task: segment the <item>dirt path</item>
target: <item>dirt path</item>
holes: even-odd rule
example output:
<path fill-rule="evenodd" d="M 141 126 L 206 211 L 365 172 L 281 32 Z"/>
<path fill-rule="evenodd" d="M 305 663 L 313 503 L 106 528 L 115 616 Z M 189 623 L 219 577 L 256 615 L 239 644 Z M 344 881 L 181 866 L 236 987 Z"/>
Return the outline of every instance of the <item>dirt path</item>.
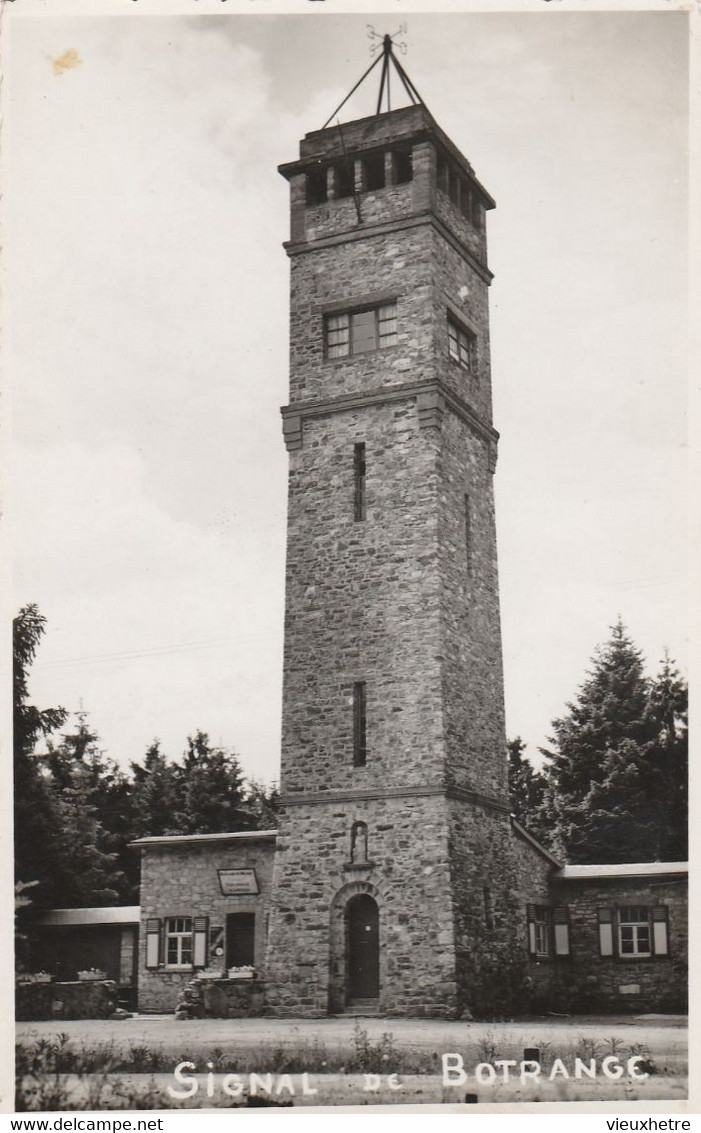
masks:
<path fill-rule="evenodd" d="M 443 1052 L 491 1042 L 503 1047 L 542 1047 L 549 1043 L 552 1050 L 572 1048 L 581 1039 L 609 1046 L 612 1039 L 626 1047 L 645 1045 L 656 1059 L 671 1056 L 685 1057 L 687 1039 L 686 1018 L 679 1016 L 630 1016 L 572 1017 L 563 1019 L 541 1018 L 501 1023 L 450 1021 L 432 1019 L 327 1017 L 316 1019 L 249 1018 L 232 1020 L 216 1019 L 178 1021 L 169 1016 L 138 1016 L 122 1021 L 98 1020 L 49 1021 L 18 1023 L 16 1031 L 18 1042 L 64 1033 L 81 1046 L 110 1042 L 122 1048 L 139 1045 L 165 1051 L 201 1051 L 216 1047 L 228 1052 L 242 1045 L 292 1044 L 317 1039 L 327 1044 L 351 1047 L 356 1023 L 374 1043 L 389 1031 L 397 1047 L 409 1050 Z"/>

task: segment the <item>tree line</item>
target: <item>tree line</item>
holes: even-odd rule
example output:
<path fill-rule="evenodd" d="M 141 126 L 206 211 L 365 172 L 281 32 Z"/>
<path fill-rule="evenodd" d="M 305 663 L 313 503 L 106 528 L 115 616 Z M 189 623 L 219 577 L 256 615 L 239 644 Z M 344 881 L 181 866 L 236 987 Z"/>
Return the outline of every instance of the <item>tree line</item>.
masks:
<path fill-rule="evenodd" d="M 206 732 L 198 730 L 188 737 L 180 759 L 168 759 L 155 739 L 140 762 L 132 762 L 125 772 L 102 748 L 85 712 L 70 713 L 62 708 L 38 709 L 31 703 L 28 686 L 29 671 L 47 624 L 34 603 L 23 608 L 13 622 L 15 881 L 34 908 L 96 906 L 139 902 L 139 853 L 128 846 L 133 839 L 149 835 L 188 834 L 269 828 L 276 824 L 277 789 L 246 780 L 235 752 L 213 744 Z"/>
<path fill-rule="evenodd" d="M 554 720 L 548 748 L 539 748 L 543 766 L 537 770 L 525 754 L 526 746 L 520 737 L 508 742 L 510 803 L 516 818 L 547 847 L 568 863 L 609 863 L 686 860 L 688 852 L 688 688 L 673 661 L 665 655 L 655 678 L 646 677 L 644 659 L 619 619 L 608 642 L 598 648 L 577 695 L 562 716 Z"/>
<path fill-rule="evenodd" d="M 194 731 L 177 761 L 166 757 L 157 739 L 125 772 L 103 749 L 84 712 L 70 714 L 63 708 L 38 709 L 30 700 L 27 677 L 47 623 L 35 605 L 27 605 L 14 620 L 14 674 L 15 877 L 21 890 L 28 889 L 33 908 L 91 906 L 139 902 L 139 859 L 128 842 L 147 835 L 190 834 L 268 828 L 276 824 L 277 790 L 245 779 L 234 751 L 212 744 L 206 731 Z M 554 722 L 549 747 L 540 749 L 542 767 L 533 766 L 520 736 L 508 743 L 508 779 L 511 807 L 517 819 L 552 852 L 571 863 L 605 863 L 686 859 L 687 853 L 688 788 L 687 687 L 673 662 L 666 656 L 655 678 L 646 677 L 643 658 L 619 620 L 608 642 L 598 649 L 575 699 Z"/>

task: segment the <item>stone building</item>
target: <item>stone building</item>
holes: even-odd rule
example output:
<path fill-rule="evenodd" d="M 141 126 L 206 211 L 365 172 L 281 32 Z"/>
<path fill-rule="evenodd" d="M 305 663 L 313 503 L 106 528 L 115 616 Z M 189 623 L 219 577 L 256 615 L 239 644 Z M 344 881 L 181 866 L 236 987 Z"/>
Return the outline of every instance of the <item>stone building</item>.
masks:
<path fill-rule="evenodd" d="M 682 950 L 685 932 L 678 894 L 682 867 L 563 867 L 510 817 L 507 793 L 502 668 L 493 488 L 498 435 L 492 425 L 486 217 L 494 202 L 468 162 L 421 103 L 306 134 L 297 159 L 279 167 L 290 186 L 290 396 L 282 414 L 289 469 L 280 827 L 277 833 L 143 839 L 140 1009 L 171 1011 L 193 971 L 250 964 L 264 987 L 266 1012 L 314 1016 L 344 1010 L 453 1016 L 488 1009 L 497 986 L 521 982 L 542 1003 L 631 1002 L 679 1004 L 683 995 L 682 967 L 671 958 Z"/>
<path fill-rule="evenodd" d="M 492 424 L 486 218 L 495 203 L 465 158 L 421 103 L 306 134 L 297 158 L 279 169 L 290 185 L 291 338 L 289 403 L 281 410 L 289 471 L 280 825 L 278 831 L 141 839 L 142 863 L 139 1006 L 144 1011 L 172 1011 L 194 975 L 254 974 L 265 1012 L 309 1016 L 346 1011 L 445 1016 L 489 1012 L 499 994 L 528 988 L 532 1001 L 555 1010 L 643 1004 L 646 1010 L 680 1008 L 685 988 L 682 959 L 685 942 L 682 865 L 565 867 L 533 839 L 509 814 L 493 486 L 498 436 Z"/>

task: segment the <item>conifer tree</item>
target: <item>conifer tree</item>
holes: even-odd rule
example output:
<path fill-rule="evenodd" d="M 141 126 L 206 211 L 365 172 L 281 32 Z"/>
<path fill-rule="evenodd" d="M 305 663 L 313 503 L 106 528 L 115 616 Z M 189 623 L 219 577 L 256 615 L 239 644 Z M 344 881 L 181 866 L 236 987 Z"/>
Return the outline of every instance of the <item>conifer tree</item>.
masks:
<path fill-rule="evenodd" d="M 143 764 L 131 763 L 132 778 L 131 803 L 133 837 L 172 835 L 180 832 L 177 825 L 181 802 L 180 782 L 174 764 L 168 761 L 162 752 L 159 739 L 154 739 L 146 751 Z"/>
<path fill-rule="evenodd" d="M 515 818 L 529 830 L 533 828 L 534 818 L 542 805 L 546 786 L 546 782 L 542 774 L 536 770 L 526 754 L 526 745 L 519 736 L 507 742 L 508 760 L 508 781 L 510 805 Z"/>
<path fill-rule="evenodd" d="M 34 603 L 21 608 L 13 623 L 13 727 L 15 880 L 26 887 L 33 882 L 38 883 L 32 897 L 36 905 L 46 903 L 45 888 L 42 883 L 55 857 L 55 839 L 57 816 L 48 776 L 35 752 L 37 742 L 62 725 L 68 713 L 62 708 L 39 709 L 31 703 L 29 691 L 29 673 L 46 626 L 46 620 Z"/>
<path fill-rule="evenodd" d="M 130 896 L 120 860 L 124 851 L 125 818 L 124 809 L 128 795 L 125 777 L 114 762 L 100 749 L 98 736 L 87 724 L 87 713 L 80 710 L 74 728 L 64 733 L 59 744 L 49 741 L 47 753 L 43 760 L 47 769 L 58 818 L 57 831 L 57 855 L 47 882 L 51 887 L 53 904 L 70 905 L 107 905 Z"/>
<path fill-rule="evenodd" d="M 567 713 L 553 722 L 552 750 L 543 750 L 547 788 L 536 823 L 554 851 L 570 862 L 592 863 L 663 860 L 683 848 L 683 837 L 678 828 L 685 806 L 685 685 L 669 661 L 655 682 L 645 676 L 642 655 L 632 642 L 619 619 L 608 643 L 596 651 L 589 673 Z"/>
<path fill-rule="evenodd" d="M 245 795 L 241 767 L 234 754 L 211 744 L 208 734 L 200 730 L 188 737 L 186 750 L 178 772 L 180 787 L 180 810 L 178 816 L 179 831 L 186 834 L 252 829 L 255 824 L 245 805 Z"/>

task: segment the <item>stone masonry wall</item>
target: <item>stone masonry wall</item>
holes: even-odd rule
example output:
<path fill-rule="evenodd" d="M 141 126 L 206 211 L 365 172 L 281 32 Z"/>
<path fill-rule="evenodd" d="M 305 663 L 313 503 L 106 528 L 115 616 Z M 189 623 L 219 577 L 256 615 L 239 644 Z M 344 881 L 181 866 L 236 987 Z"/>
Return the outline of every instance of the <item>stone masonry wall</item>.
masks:
<path fill-rule="evenodd" d="M 569 906 L 571 959 L 566 970 L 560 969 L 557 993 L 565 1009 L 584 1011 L 649 1012 L 685 1011 L 687 1002 L 688 952 L 687 890 L 686 880 L 657 878 L 645 879 L 626 878 L 613 880 L 569 881 L 552 880 L 551 902 Z M 621 906 L 645 906 L 650 907 L 666 905 L 668 916 L 668 956 L 645 958 L 602 957 L 600 953 L 597 909 L 604 908 L 613 910 Z"/>
<path fill-rule="evenodd" d="M 346 977 L 344 915 L 348 900 L 356 893 L 369 893 L 379 905 L 380 943 L 380 1011 L 384 1014 L 453 1015 L 456 1001 L 455 963 L 445 798 L 434 796 L 339 801 L 289 807 L 283 816 L 276 856 L 276 884 L 270 924 L 267 1003 L 275 1014 L 317 1015 L 343 1010 Z M 356 820 L 368 825 L 368 864 L 350 863 L 350 830 Z"/>
<path fill-rule="evenodd" d="M 415 785 L 441 779 L 443 751 L 437 558 L 436 445 L 428 430 L 419 430 L 414 399 L 311 419 L 306 425 L 303 449 L 290 453 L 282 759 L 282 791 L 291 792 Z M 367 764 L 353 767 L 353 683 L 366 681 L 367 709 Z M 366 443 L 366 520 L 353 520 L 353 451 L 358 440 Z"/>
<path fill-rule="evenodd" d="M 454 414 L 448 411 L 443 415 L 439 462 L 440 491 L 439 548 L 441 579 L 441 609 L 443 644 L 443 675 L 442 698 L 446 744 L 446 779 L 449 783 L 482 792 L 507 805 L 506 773 L 507 769 L 495 522 L 492 483 L 485 444 Z"/>
<path fill-rule="evenodd" d="M 255 914 L 255 965 L 259 976 L 264 975 L 267 913 L 272 879 L 273 841 L 237 841 L 148 847 L 142 851 L 141 892 L 141 923 L 139 958 L 139 1010 L 143 1012 L 172 1012 L 193 975 L 193 970 L 169 971 L 164 962 L 157 970 L 146 969 L 146 922 L 152 918 L 209 916 L 210 942 L 218 929 L 225 930 L 227 913 L 250 912 Z M 221 893 L 217 870 L 251 868 L 255 869 L 260 891 L 258 895 L 225 896 Z M 225 957 L 211 954 L 207 966 L 224 968 Z"/>
<path fill-rule="evenodd" d="M 309 400 L 316 401 L 428 379 L 433 376 L 432 278 L 434 249 L 428 225 L 408 230 L 395 231 L 294 256 L 291 265 L 290 404 Z M 397 300 L 397 345 L 345 358 L 326 358 L 324 350 L 324 315 L 327 310 L 343 311 L 363 302 L 368 296 L 373 304 Z M 346 202 L 340 201 L 329 207 L 338 208 Z"/>
<path fill-rule="evenodd" d="M 562 957 L 544 959 L 531 957 L 529 953 L 527 906 L 531 904 L 542 906 L 548 906 L 561 903 L 553 898 L 550 886 L 550 881 L 555 867 L 547 857 L 541 853 L 525 838 L 513 828 L 510 839 L 508 865 L 514 911 L 513 915 L 514 951 L 518 964 L 522 965 L 528 993 L 525 999 L 532 998 L 534 1009 L 558 1011 L 562 1010 L 562 1001 L 558 990 L 561 980 L 568 980 L 572 961 Z"/>
<path fill-rule="evenodd" d="M 432 230 L 434 275 L 431 297 L 432 306 L 430 315 L 434 333 L 434 352 L 436 360 L 436 371 L 442 382 L 473 409 L 482 422 L 489 426 L 492 422 L 492 404 L 489 317 L 489 287 L 462 254 L 438 233 Z M 448 308 L 476 337 L 476 369 L 470 373 L 450 357 L 448 349 L 447 322 Z"/>
<path fill-rule="evenodd" d="M 515 1005 L 523 1010 L 526 987 L 532 984 L 540 990 L 541 997 L 551 989 L 551 971 L 535 972 L 528 959 L 527 917 L 526 910 L 529 903 L 548 904 L 548 879 L 553 867 L 537 850 L 514 834 L 508 814 L 454 800 L 450 807 L 451 851 L 456 932 L 457 973 L 460 1003 L 467 1013 L 477 1016 L 497 1017 L 501 1014 L 511 1015 Z"/>

